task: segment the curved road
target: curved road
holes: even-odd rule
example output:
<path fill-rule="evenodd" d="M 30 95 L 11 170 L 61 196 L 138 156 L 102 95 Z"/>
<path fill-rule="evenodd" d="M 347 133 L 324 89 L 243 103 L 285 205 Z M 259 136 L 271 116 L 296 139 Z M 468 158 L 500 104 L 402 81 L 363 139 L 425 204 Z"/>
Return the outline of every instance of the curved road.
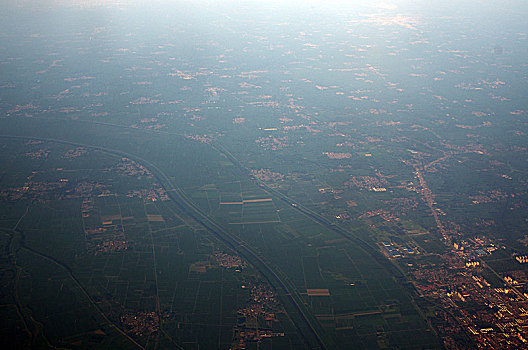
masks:
<path fill-rule="evenodd" d="M 282 300 L 284 305 L 307 345 L 310 349 L 319 349 L 336 348 L 332 341 L 323 335 L 324 331 L 319 323 L 307 308 L 291 283 L 286 277 L 282 277 L 250 247 L 217 224 L 191 201 L 181 189 L 174 185 L 166 174 L 154 164 L 140 157 L 118 150 L 106 148 L 101 146 L 84 144 L 57 139 L 27 136 L 0 135 L 0 138 L 26 140 L 36 140 L 87 148 L 101 151 L 105 153 L 128 158 L 150 170 L 160 183 L 174 203 L 208 231 L 213 234 L 247 260 L 260 272 L 275 289 L 283 291 Z M 296 312 L 298 317 L 294 319 L 292 311 Z M 302 321 L 303 325 L 297 324 L 296 319 Z M 311 334 L 305 334 L 307 329 Z"/>
<path fill-rule="evenodd" d="M 296 290 L 287 277 L 278 272 L 256 252 L 242 241 L 232 235 L 216 223 L 190 200 L 183 190 L 174 185 L 166 174 L 154 164 L 140 157 L 129 154 L 125 152 L 93 145 L 85 145 L 62 140 L 48 139 L 35 137 L 0 135 L 0 137 L 5 137 L 31 139 L 40 139 L 47 141 L 86 147 L 99 150 L 111 154 L 127 157 L 145 165 L 158 179 L 176 205 L 196 221 L 253 264 L 259 270 L 272 286 L 285 292 L 285 297 L 293 307 L 295 312 L 299 314 L 311 333 L 316 338 L 311 341 L 307 339 L 306 332 L 302 332 L 299 324 L 295 324 L 308 343 L 309 347 L 316 348 L 336 348 L 336 344 L 324 336 L 325 332 L 313 315 L 307 308 Z M 367 254 L 371 256 L 377 264 L 388 272 L 402 287 L 408 291 L 412 301 L 419 313 L 423 314 L 416 304 L 413 297 L 418 294 L 413 284 L 409 283 L 403 271 L 384 256 L 371 244 L 343 227 L 297 202 L 283 193 L 272 188 L 263 182 L 257 181 L 266 192 L 290 205 L 296 210 L 354 243 Z M 237 167 L 250 177 L 250 170 L 219 143 L 215 142 L 210 146 L 231 161 Z M 166 134 L 175 136 L 184 137 L 182 134 L 160 131 L 143 130 L 122 125 L 98 122 L 85 122 L 123 129 L 129 129 L 155 134 Z"/>

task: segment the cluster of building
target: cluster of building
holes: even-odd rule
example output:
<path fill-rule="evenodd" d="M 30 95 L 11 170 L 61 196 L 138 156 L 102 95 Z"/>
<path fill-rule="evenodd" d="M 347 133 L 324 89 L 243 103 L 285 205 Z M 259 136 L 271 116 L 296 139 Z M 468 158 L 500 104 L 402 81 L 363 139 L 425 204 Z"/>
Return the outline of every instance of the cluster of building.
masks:
<path fill-rule="evenodd" d="M 97 196 L 107 191 L 109 186 L 103 184 L 83 181 L 75 184 L 75 188 L 73 193 L 66 195 L 66 198 L 83 198 L 83 202 L 82 207 L 84 212 L 86 207 L 85 205 L 89 202 L 91 203 L 90 197 Z M 85 200 L 88 199 L 88 201 Z"/>
<path fill-rule="evenodd" d="M 120 319 L 127 332 L 135 335 L 139 337 L 157 332 L 159 329 L 160 322 L 158 314 L 155 312 L 129 312 L 122 315 Z"/>
<path fill-rule="evenodd" d="M 235 341 L 232 348 L 234 350 L 242 349 L 246 349 L 248 343 L 253 342 L 259 342 L 266 338 L 279 337 L 283 337 L 285 333 L 281 332 L 276 332 L 272 330 L 268 329 L 256 328 L 249 328 L 246 327 L 242 328 L 236 328 L 234 336 L 236 340 Z"/>
<path fill-rule="evenodd" d="M 127 250 L 129 246 L 128 241 L 122 239 L 116 238 L 118 239 L 110 239 L 102 240 L 96 243 L 94 247 L 95 251 L 98 252 L 112 252 L 123 251 Z"/>
<path fill-rule="evenodd" d="M 272 172 L 271 170 L 267 169 L 260 169 L 258 170 L 251 170 L 251 175 L 255 178 L 261 181 L 266 182 L 275 182 L 283 180 L 284 176 L 284 175 L 281 174 L 276 172 Z"/>
<path fill-rule="evenodd" d="M 49 150 L 41 149 L 38 150 L 25 153 L 26 156 L 32 159 L 43 159 L 47 158 L 50 152 Z"/>
<path fill-rule="evenodd" d="M 399 218 L 398 218 L 389 212 L 383 209 L 377 209 L 379 210 L 369 211 L 366 212 L 357 218 L 362 219 L 378 216 L 380 217 L 384 220 L 388 222 L 395 221 L 399 221 Z"/>
<path fill-rule="evenodd" d="M 141 165 L 130 159 L 124 157 L 121 158 L 121 162 L 116 165 L 113 169 L 127 176 L 143 177 L 144 176 L 148 178 L 152 178 L 152 175 L 149 170 L 145 168 Z"/>
<path fill-rule="evenodd" d="M 350 214 L 349 212 L 345 211 L 346 212 L 341 212 L 333 216 L 337 219 L 345 222 L 353 220 L 353 218 Z"/>
<path fill-rule="evenodd" d="M 267 284 L 260 282 L 245 282 L 242 288 L 250 290 L 250 298 L 245 306 L 237 311 L 237 324 L 234 330 L 234 336 L 233 349 L 246 349 L 248 343 L 255 342 L 257 343 L 266 338 L 285 336 L 283 332 L 279 332 L 273 329 L 274 323 L 278 322 L 275 316 L 277 312 L 284 312 L 274 293 Z"/>
<path fill-rule="evenodd" d="M 134 128 L 138 128 L 150 130 L 157 130 L 166 129 L 167 125 L 163 123 L 160 123 L 157 118 L 142 118 L 139 123 L 135 123 L 130 126 L 130 127 Z"/>
<path fill-rule="evenodd" d="M 213 137 L 211 135 L 207 135 L 206 134 L 202 135 L 185 135 L 186 138 L 194 140 L 202 143 L 209 144 L 213 141 Z"/>
<path fill-rule="evenodd" d="M 225 268 L 229 268 L 242 269 L 246 267 L 247 267 L 247 263 L 240 257 L 235 255 L 230 255 L 225 253 L 219 252 L 214 253 L 214 257 L 218 265 Z"/>
<path fill-rule="evenodd" d="M 160 186 L 156 186 L 149 189 L 142 189 L 130 191 L 127 195 L 127 197 L 134 198 L 142 198 L 152 202 L 159 201 L 168 201 L 169 198 L 165 190 Z"/>
<path fill-rule="evenodd" d="M 524 255 L 519 255 L 515 256 L 515 258 L 519 263 L 524 264 L 528 262 L 528 256 Z"/>
<path fill-rule="evenodd" d="M 483 237 L 475 237 L 477 238 L 459 239 L 454 238 L 451 240 L 454 251 L 457 255 L 462 257 L 466 260 L 470 260 L 476 257 L 480 257 L 488 255 L 499 249 L 499 246 L 488 239 Z"/>
<path fill-rule="evenodd" d="M 352 154 L 348 152 L 343 153 L 333 152 L 323 152 L 324 155 L 331 159 L 347 159 L 352 157 Z"/>
<path fill-rule="evenodd" d="M 438 311 L 433 321 L 447 349 L 471 348 L 475 346 L 479 348 L 500 349 L 519 349 L 528 347 L 528 294 L 525 287 L 528 282 L 528 276 L 524 270 L 511 271 L 502 277 L 488 266 L 482 264 L 481 255 L 501 248 L 485 237 L 455 242 L 450 250 L 441 256 L 441 264 L 419 264 L 411 269 L 412 280 L 418 291 L 424 296 L 435 301 L 443 309 Z M 469 337 L 471 341 L 465 348 L 459 340 Z M 512 264 L 524 259 L 510 256 Z"/>
<path fill-rule="evenodd" d="M 390 206 L 390 211 L 393 216 L 403 215 L 407 214 L 418 207 L 418 201 L 413 198 L 408 198 L 402 197 L 404 198 L 392 198 L 389 200 L 383 200 L 384 203 Z"/>
<path fill-rule="evenodd" d="M 288 145 L 288 138 L 287 136 L 277 137 L 271 136 L 267 136 L 269 137 L 260 137 L 255 140 L 255 142 L 266 150 L 274 150 L 272 151 L 280 150 L 284 148 Z"/>
<path fill-rule="evenodd" d="M 408 243 L 400 242 L 399 244 L 392 241 L 383 241 L 381 244 L 382 248 L 382 252 L 389 258 L 397 258 L 407 256 L 411 254 L 417 254 L 418 252 L 417 248 L 408 246 Z"/>
<path fill-rule="evenodd" d="M 498 190 L 493 190 L 486 193 L 479 193 L 478 195 L 470 196 L 469 198 L 472 202 L 473 204 L 490 203 L 500 201 L 510 197 L 510 195 L 505 193 Z M 514 197 L 513 193 L 511 196 Z"/>
<path fill-rule="evenodd" d="M 60 199 L 65 195 L 63 190 L 66 185 L 66 181 L 37 182 L 32 181 L 28 181 L 22 186 L 8 188 L 0 191 L 0 199 L 4 200 L 13 201 L 24 199 L 31 199 L 37 201 L 43 201 L 51 199 Z"/>
<path fill-rule="evenodd" d="M 78 157 L 82 155 L 87 153 L 89 151 L 85 148 L 81 147 L 76 147 L 78 148 L 68 150 L 64 155 L 64 158 L 71 159 L 77 158 Z"/>
<path fill-rule="evenodd" d="M 347 187 L 355 187 L 372 191 L 386 191 L 386 188 L 389 184 L 385 178 L 377 176 L 353 176 L 350 180 L 343 184 Z"/>

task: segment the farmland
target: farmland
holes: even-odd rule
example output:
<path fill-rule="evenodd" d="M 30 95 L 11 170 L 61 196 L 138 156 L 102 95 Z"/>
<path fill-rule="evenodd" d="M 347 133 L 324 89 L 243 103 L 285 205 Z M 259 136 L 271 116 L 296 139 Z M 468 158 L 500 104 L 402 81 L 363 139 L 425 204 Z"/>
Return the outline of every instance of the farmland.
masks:
<path fill-rule="evenodd" d="M 246 1 L 62 1 L 38 2 L 33 0 L 0 5 L 4 17 L 0 24 L 0 130 L 0 340 L 11 348 L 126 349 L 497 349 L 524 348 L 528 340 L 528 202 L 526 6 L 511 2 L 478 7 L 471 1 L 458 2 L 455 10 L 445 1 L 426 6 L 398 1 L 383 3 L 337 1 L 301 3 Z"/>

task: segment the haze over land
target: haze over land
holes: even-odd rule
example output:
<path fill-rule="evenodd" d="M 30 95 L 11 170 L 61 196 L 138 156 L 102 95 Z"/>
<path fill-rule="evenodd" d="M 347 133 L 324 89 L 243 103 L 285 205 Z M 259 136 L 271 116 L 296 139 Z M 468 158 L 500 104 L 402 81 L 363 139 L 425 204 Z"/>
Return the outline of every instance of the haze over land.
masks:
<path fill-rule="evenodd" d="M 112 348 L 257 349 L 488 348 L 521 349 L 528 341 L 528 209 L 528 93 L 528 6 L 522 1 L 260 1 L 54 1 L 0 1 L 0 202 L 0 339 L 11 347 Z"/>

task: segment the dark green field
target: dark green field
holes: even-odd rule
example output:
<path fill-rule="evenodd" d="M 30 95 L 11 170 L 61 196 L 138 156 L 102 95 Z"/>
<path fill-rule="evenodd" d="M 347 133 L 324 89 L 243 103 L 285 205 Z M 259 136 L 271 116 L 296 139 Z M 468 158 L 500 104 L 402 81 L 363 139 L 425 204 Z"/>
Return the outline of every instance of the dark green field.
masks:
<path fill-rule="evenodd" d="M 0 4 L 0 180 L 0 341 L 6 348 L 117 349 L 450 349 L 523 345 L 525 315 L 514 314 L 528 305 L 528 273 L 522 257 L 528 254 L 527 51 L 526 6 L 517 0 L 503 4 L 471 1 L 430 3 L 338 1 L 321 2 L 213 1 L 28 1 Z M 500 321 L 511 301 L 514 322 Z M 473 321 L 484 310 L 499 321 Z M 485 337 L 505 336 L 496 343 Z"/>

